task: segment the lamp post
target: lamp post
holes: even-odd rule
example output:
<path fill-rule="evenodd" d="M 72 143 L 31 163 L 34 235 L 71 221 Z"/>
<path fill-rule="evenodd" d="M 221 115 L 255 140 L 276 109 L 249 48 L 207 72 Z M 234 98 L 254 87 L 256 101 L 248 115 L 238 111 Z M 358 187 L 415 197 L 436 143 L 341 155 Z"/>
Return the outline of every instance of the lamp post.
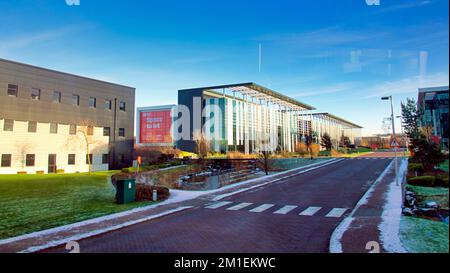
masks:
<path fill-rule="evenodd" d="M 405 135 L 404 132 L 403 119 L 402 115 L 396 117 L 400 119 L 401 127 L 402 138 L 404 139 L 406 148 L 404 155 L 407 156 L 407 154 L 409 147 L 408 139 Z"/>
<path fill-rule="evenodd" d="M 389 97 L 383 97 L 380 99 L 385 100 L 390 100 L 391 106 L 391 112 L 392 130 L 392 136 L 393 142 L 395 141 L 396 143 L 395 136 L 396 138 L 395 127 L 395 118 L 393 104 L 393 100 L 392 96 L 387 96 Z M 394 160 L 395 168 L 396 186 L 399 186 L 398 177 L 398 172 L 397 153 L 397 145 L 394 146 L 394 154 L 395 158 Z"/>

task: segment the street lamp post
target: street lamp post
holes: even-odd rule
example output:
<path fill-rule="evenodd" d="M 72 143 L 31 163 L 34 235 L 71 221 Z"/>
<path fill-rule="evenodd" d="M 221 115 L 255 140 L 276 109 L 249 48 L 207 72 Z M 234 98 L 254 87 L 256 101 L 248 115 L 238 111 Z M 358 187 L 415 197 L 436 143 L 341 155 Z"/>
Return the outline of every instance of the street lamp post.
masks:
<path fill-rule="evenodd" d="M 380 99 L 385 100 L 390 100 L 391 106 L 391 113 L 392 129 L 393 137 L 392 135 L 393 142 L 395 141 L 396 143 L 395 122 L 395 117 L 394 113 L 393 100 L 392 96 L 387 96 L 389 97 L 383 97 Z M 397 153 L 397 145 L 394 145 L 394 154 L 395 158 L 394 160 L 395 168 L 396 186 L 399 186 L 398 177 L 398 172 Z"/>
<path fill-rule="evenodd" d="M 408 138 L 406 137 L 404 132 L 403 117 L 402 115 L 396 117 L 400 119 L 401 127 L 401 129 L 402 137 L 405 142 L 406 149 L 404 155 L 407 156 L 407 154 L 409 147 Z"/>

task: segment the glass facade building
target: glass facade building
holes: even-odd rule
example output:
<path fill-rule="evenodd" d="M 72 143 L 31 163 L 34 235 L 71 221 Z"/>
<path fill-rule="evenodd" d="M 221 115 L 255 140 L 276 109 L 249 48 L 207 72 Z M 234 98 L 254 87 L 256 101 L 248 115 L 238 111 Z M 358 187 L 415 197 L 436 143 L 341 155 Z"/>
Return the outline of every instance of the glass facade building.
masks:
<path fill-rule="evenodd" d="M 443 86 L 441 87 L 437 87 L 423 88 L 419 89 L 418 102 L 418 107 L 421 111 L 422 115 L 421 122 L 421 126 L 431 127 L 433 139 L 441 146 L 441 149 L 448 150 L 449 146 L 449 86 Z"/>

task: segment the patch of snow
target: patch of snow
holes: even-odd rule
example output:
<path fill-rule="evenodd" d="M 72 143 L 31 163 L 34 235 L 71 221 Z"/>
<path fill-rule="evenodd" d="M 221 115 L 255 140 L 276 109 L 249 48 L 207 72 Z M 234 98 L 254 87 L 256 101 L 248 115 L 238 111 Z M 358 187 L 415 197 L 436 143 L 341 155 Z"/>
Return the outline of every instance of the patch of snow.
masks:
<path fill-rule="evenodd" d="M 398 175 L 396 179 L 399 179 L 399 186 L 396 185 L 396 180 L 392 181 L 389 187 L 389 189 L 385 196 L 386 202 L 383 208 L 382 220 L 379 226 L 381 241 L 385 250 L 390 253 L 406 253 L 407 251 L 403 246 L 399 237 L 400 224 L 402 212 L 403 199 L 402 192 L 402 186 L 406 178 L 407 169 L 408 163 L 408 159 L 403 159 L 399 169 Z"/>
<path fill-rule="evenodd" d="M 341 240 L 344 234 L 349 228 L 354 219 L 354 218 L 349 216 L 345 218 L 333 232 L 330 241 L 329 252 L 332 253 L 343 253 L 342 247 Z"/>

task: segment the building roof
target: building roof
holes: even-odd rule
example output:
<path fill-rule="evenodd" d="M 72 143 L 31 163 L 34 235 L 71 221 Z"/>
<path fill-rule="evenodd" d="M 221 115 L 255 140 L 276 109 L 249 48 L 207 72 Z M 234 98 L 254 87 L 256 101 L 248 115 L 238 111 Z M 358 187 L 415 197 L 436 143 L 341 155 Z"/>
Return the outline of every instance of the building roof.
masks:
<path fill-rule="evenodd" d="M 177 106 L 174 104 L 172 105 L 159 105 L 143 107 L 137 107 L 137 111 L 140 112 L 149 111 L 166 110 L 172 109 Z"/>
<path fill-rule="evenodd" d="M 333 115 L 329 113 L 313 113 L 309 114 L 301 114 L 301 116 L 308 116 L 312 115 L 313 116 L 326 117 L 330 119 L 334 120 L 342 124 L 343 124 L 349 128 L 354 129 L 362 129 L 363 127 L 361 126 L 344 119 L 337 116 Z"/>
<path fill-rule="evenodd" d="M 434 92 L 448 92 L 449 90 L 449 86 L 439 86 L 437 87 L 431 87 L 423 88 L 419 88 L 419 93 Z"/>
<path fill-rule="evenodd" d="M 272 103 L 283 106 L 298 110 L 316 110 L 314 107 L 289 97 L 265 87 L 259 85 L 252 82 L 247 82 L 249 83 L 244 83 L 223 85 L 204 87 L 179 90 L 181 91 L 202 90 L 207 90 L 228 89 L 234 92 L 238 92 L 244 95 L 248 95 L 254 98 L 263 99 Z"/>
<path fill-rule="evenodd" d="M 59 71 L 32 65 L 18 62 L 4 59 L 0 58 L 0 62 L 4 62 L 17 65 L 28 67 L 41 70 L 59 74 L 62 75 L 73 77 L 86 80 L 95 81 L 101 83 L 129 89 L 131 89 L 135 90 L 135 88 L 133 87 L 115 83 L 110 82 L 96 79 L 78 75 L 73 74 Z"/>

